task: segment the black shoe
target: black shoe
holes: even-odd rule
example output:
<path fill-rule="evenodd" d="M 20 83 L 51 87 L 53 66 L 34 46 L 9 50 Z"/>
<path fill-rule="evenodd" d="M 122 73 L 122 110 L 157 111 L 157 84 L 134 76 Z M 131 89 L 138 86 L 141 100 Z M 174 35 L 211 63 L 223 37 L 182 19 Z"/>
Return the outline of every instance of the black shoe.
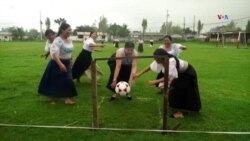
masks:
<path fill-rule="evenodd" d="M 127 96 L 127 97 L 128 100 L 132 100 L 132 97 L 131 96 Z"/>
<path fill-rule="evenodd" d="M 110 99 L 112 101 L 116 99 L 116 95 L 118 94 L 113 94 Z"/>
<path fill-rule="evenodd" d="M 112 96 L 111 96 L 110 100 L 112 101 L 116 99 L 116 97 Z"/>

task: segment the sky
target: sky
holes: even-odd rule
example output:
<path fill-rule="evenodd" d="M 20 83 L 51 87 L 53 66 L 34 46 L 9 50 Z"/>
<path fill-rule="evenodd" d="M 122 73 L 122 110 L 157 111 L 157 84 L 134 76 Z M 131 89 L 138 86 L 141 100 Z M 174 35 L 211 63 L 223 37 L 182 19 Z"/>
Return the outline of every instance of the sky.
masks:
<path fill-rule="evenodd" d="M 166 20 L 167 10 L 169 14 L 168 21 L 172 21 L 173 25 L 178 25 L 182 27 L 184 26 L 184 16 L 185 18 L 185 27 L 189 27 L 193 30 L 193 24 L 195 20 L 195 29 L 197 29 L 197 23 L 199 19 L 203 24 L 204 22 L 203 32 L 207 32 L 210 28 L 226 24 L 232 20 L 235 20 L 236 24 L 244 30 L 246 26 L 247 20 L 250 20 L 250 0 L 68 0 L 70 1 L 62 0 L 1 0 L 0 5 L 0 29 L 13 26 L 23 27 L 25 29 L 30 29 L 34 28 L 40 30 L 39 20 L 41 11 L 41 20 L 45 23 L 46 17 L 49 17 L 51 21 L 51 28 L 57 32 L 58 26 L 53 20 L 59 18 L 65 18 L 67 22 L 71 25 L 73 29 L 77 26 L 84 25 L 97 25 L 101 16 L 105 16 L 108 20 L 108 24 L 116 23 L 121 25 L 126 23 L 131 31 L 137 30 L 141 32 L 142 28 L 141 24 L 143 18 L 147 19 L 148 25 L 147 32 L 159 32 L 161 26 Z M 228 19 L 218 19 L 218 15 L 227 15 Z M 43 29 L 45 29 L 45 24 L 43 24 Z"/>

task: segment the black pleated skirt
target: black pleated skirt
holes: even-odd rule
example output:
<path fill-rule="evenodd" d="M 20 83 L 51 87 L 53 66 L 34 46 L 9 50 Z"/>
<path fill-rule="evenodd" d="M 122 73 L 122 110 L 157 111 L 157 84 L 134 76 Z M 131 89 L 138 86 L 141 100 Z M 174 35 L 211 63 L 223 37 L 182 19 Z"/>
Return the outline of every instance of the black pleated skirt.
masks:
<path fill-rule="evenodd" d="M 118 48 L 119 48 L 119 42 L 115 42 L 115 47 Z"/>
<path fill-rule="evenodd" d="M 138 52 L 142 53 L 143 51 L 143 44 L 139 44 L 138 47 Z"/>
<path fill-rule="evenodd" d="M 199 92 L 197 76 L 195 69 L 189 63 L 189 65 L 186 71 L 182 73 L 179 73 L 178 79 L 174 80 L 170 87 L 172 87 L 169 92 L 169 103 L 171 108 L 180 109 L 199 112 L 198 111 L 201 109 L 201 104 Z"/>
<path fill-rule="evenodd" d="M 92 53 L 88 51 L 83 49 L 76 59 L 73 66 L 72 71 L 72 73 L 73 79 L 80 78 L 83 73 L 88 69 L 91 64 L 92 60 Z"/>
<path fill-rule="evenodd" d="M 119 75 L 118 73 L 117 83 L 121 81 L 123 81 L 128 82 L 131 74 L 132 64 L 122 64 L 120 70 Z M 115 89 L 111 87 L 112 81 L 113 83 L 113 78 L 116 65 L 116 60 L 112 59 L 110 59 L 109 58 L 108 63 L 110 69 L 110 73 L 109 80 L 106 86 L 108 89 L 115 93 Z M 114 54 L 110 57 L 115 57 L 115 54 Z"/>
<path fill-rule="evenodd" d="M 77 95 L 77 92 L 74 84 L 72 78 L 72 73 L 70 65 L 70 61 L 69 59 L 65 60 L 61 60 L 67 69 L 67 72 L 61 72 L 58 65 L 57 65 L 55 61 L 51 59 L 48 64 L 43 75 L 39 85 L 38 92 L 39 94 L 50 97 L 57 98 L 69 98 L 73 97 Z"/>

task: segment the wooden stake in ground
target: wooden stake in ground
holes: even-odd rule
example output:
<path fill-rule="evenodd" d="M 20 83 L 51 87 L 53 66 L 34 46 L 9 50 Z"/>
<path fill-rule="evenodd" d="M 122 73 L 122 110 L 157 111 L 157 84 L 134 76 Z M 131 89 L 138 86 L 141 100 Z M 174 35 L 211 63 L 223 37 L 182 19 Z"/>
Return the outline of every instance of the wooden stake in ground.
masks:
<path fill-rule="evenodd" d="M 97 110 L 98 106 L 97 108 L 98 103 L 97 92 L 97 87 L 96 72 L 96 62 L 94 59 L 91 64 L 91 69 L 92 85 L 92 94 L 93 110 L 93 127 L 95 128 L 99 128 L 98 109 Z"/>

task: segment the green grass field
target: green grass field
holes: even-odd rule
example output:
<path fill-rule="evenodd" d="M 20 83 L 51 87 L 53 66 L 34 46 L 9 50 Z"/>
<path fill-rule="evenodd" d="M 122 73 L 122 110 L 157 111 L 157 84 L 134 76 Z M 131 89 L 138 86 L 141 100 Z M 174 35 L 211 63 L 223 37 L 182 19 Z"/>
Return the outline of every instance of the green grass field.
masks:
<path fill-rule="evenodd" d="M 250 49 L 237 49 L 232 45 L 225 48 L 217 48 L 212 44 L 208 44 L 196 42 L 186 42 L 182 44 L 187 46 L 188 50 L 182 53 L 180 58 L 186 60 L 194 66 L 198 74 L 200 93 L 202 104 L 202 109 L 200 113 L 188 113 L 184 119 L 168 119 L 168 125 L 172 127 L 179 122 L 182 124 L 178 130 L 213 131 L 229 131 L 250 132 L 250 118 L 249 114 L 250 100 L 250 89 L 249 85 L 250 77 Z M 49 60 L 45 60 L 39 57 L 43 52 L 45 42 L 0 42 L 0 123 L 11 124 L 41 125 L 62 126 L 92 126 L 92 113 L 91 82 L 84 76 L 81 80 L 81 84 L 76 84 L 78 95 L 75 99 L 77 104 L 73 106 L 65 105 L 62 100 L 55 105 L 49 105 L 46 98 L 38 95 L 37 88 L 45 68 Z M 121 97 L 114 101 L 108 101 L 111 94 L 105 87 L 109 74 L 109 69 L 105 60 L 98 63 L 105 75 L 99 80 L 102 84 L 98 89 L 100 127 L 106 128 L 157 129 L 161 128 L 162 101 L 162 96 L 156 93 L 155 87 L 150 87 L 145 85 L 146 80 L 155 78 L 156 74 L 151 72 L 138 79 L 132 90 L 133 101 L 128 101 L 125 97 Z M 183 140 L 187 141 L 200 140 L 224 140 L 228 141 L 243 140 L 250 140 L 250 135 L 222 135 L 206 134 L 184 133 L 177 133 L 165 135 L 159 133 L 120 131 L 94 131 L 75 129 L 56 129 L 13 127 L 6 127 L 0 126 L 0 141 L 69 141 L 86 140 L 90 141 L 103 140 L 140 140 L 144 141 L 161 140 Z M 116 50 L 111 44 L 107 44 L 102 52 L 97 52 L 92 55 L 95 57 L 108 57 Z M 153 59 L 144 59 L 138 62 L 139 71 L 147 66 Z M 151 55 L 158 44 L 152 49 L 147 43 L 144 47 L 145 51 L 142 55 Z M 82 43 L 75 43 L 76 48 L 72 57 L 76 58 L 81 49 Z"/>

